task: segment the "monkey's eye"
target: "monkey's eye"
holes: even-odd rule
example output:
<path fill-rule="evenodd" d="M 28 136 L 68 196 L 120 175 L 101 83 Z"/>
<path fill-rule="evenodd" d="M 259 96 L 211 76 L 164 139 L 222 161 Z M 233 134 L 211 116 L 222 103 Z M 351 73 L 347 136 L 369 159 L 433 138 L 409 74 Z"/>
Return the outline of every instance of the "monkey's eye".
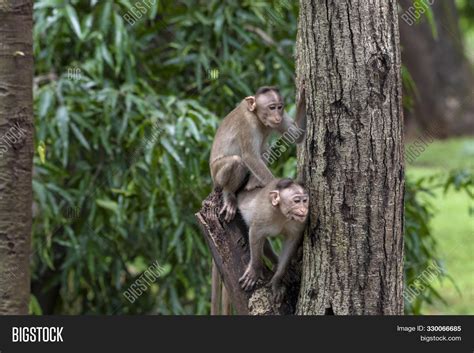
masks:
<path fill-rule="evenodd" d="M 281 106 L 280 104 L 278 107 L 278 110 L 282 110 L 283 108 L 282 104 Z"/>
<path fill-rule="evenodd" d="M 299 198 L 295 198 L 292 200 L 296 203 L 300 203 L 301 199 Z"/>
<path fill-rule="evenodd" d="M 307 197 L 306 199 L 305 197 L 303 200 L 303 204 L 304 202 L 306 204 L 308 201 Z"/>
<path fill-rule="evenodd" d="M 275 110 L 276 108 L 277 107 L 273 105 L 268 108 L 271 110 Z"/>

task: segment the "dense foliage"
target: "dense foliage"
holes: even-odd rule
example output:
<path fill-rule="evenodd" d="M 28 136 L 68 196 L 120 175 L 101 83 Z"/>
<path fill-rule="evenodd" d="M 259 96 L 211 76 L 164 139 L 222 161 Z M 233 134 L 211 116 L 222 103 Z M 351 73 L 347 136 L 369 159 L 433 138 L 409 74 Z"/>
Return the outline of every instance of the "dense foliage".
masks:
<path fill-rule="evenodd" d="M 210 257 L 193 215 L 211 189 L 208 167 L 209 148 L 218 122 L 243 96 L 250 94 L 260 85 L 275 84 L 280 86 L 289 104 L 294 95 L 293 78 L 293 50 L 296 33 L 296 2 L 285 1 L 275 2 L 269 11 L 268 1 L 206 1 L 190 0 L 159 2 L 141 0 L 145 13 L 130 12 L 135 2 L 124 0 L 69 0 L 40 0 L 35 2 L 35 35 L 36 76 L 35 83 L 36 147 L 34 188 L 35 204 L 32 312 L 56 313 L 208 313 L 210 293 Z M 409 182 L 407 190 L 406 253 L 407 281 L 413 280 L 435 258 L 435 245 L 429 229 L 429 205 L 415 196 L 425 190 L 422 182 Z M 164 268 L 160 276 L 135 302 L 131 303 L 121 294 L 156 260 Z M 275 168 L 277 175 L 294 176 L 296 159 L 292 157 Z M 432 299 L 436 293 L 429 291 L 414 304 L 407 303 L 408 312 L 416 312 L 423 301 Z M 290 150 L 280 161 L 296 154 Z"/>

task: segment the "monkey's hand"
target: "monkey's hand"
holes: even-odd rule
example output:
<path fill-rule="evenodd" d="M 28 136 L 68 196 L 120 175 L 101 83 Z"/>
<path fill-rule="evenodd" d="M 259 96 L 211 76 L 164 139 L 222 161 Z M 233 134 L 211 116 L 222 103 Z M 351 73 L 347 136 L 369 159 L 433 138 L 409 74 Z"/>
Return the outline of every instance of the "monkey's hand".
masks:
<path fill-rule="evenodd" d="M 252 266 L 249 264 L 246 270 L 242 276 L 239 280 L 239 284 L 240 283 L 242 288 L 246 291 L 250 291 L 254 288 L 256 283 L 261 276 L 261 269 L 256 269 Z"/>
<path fill-rule="evenodd" d="M 271 281 L 270 283 L 272 288 L 273 295 L 275 303 L 280 304 L 283 300 L 286 290 L 286 288 L 280 277 L 274 276 Z"/>

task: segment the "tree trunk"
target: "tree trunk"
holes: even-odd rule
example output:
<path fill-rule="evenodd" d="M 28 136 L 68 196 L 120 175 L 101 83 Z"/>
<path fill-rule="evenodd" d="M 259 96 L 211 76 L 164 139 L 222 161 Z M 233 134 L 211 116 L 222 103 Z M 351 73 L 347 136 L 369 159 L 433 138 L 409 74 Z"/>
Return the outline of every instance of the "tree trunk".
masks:
<path fill-rule="evenodd" d="M 303 244 L 303 270 L 297 314 L 403 314 L 403 207 L 404 185 L 401 74 L 397 4 L 396 0 L 353 0 L 343 1 L 301 0 L 297 44 L 297 80 L 305 84 L 308 115 L 308 131 L 305 144 L 299 151 L 299 171 L 310 192 L 310 222 Z"/>
<path fill-rule="evenodd" d="M 0 314 L 27 314 L 30 294 L 30 285 L 29 262 L 32 215 L 32 160 L 34 151 L 33 138 L 32 90 L 33 72 L 32 29 L 32 0 L 1 0 L 0 5 Z"/>
<path fill-rule="evenodd" d="M 408 112 L 407 119 L 411 126 L 428 129 L 439 137 L 446 137 L 452 135 L 474 134 L 474 92 L 472 88 L 474 84 L 474 75 L 471 65 L 465 56 L 462 38 L 459 28 L 459 21 L 455 1 L 434 1 L 431 6 L 437 31 L 437 39 L 433 34 L 425 15 L 421 15 L 421 21 L 417 24 L 412 0 L 403 0 L 399 2 L 403 9 L 400 15 L 400 31 L 402 47 L 402 61 L 407 68 L 417 87 L 417 94 L 414 98 L 414 108 L 412 112 Z"/>

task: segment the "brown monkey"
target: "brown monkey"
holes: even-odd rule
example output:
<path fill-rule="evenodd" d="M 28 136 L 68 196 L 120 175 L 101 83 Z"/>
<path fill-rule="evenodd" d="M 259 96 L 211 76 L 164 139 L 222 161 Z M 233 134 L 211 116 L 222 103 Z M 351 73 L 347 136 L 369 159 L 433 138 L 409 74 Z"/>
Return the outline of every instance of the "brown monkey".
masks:
<path fill-rule="evenodd" d="M 217 131 L 211 151 L 210 162 L 211 175 L 215 186 L 223 189 L 224 204 L 219 215 L 225 213 L 225 220 L 228 222 L 233 219 L 237 206 L 235 192 L 241 188 L 249 175 L 250 177 L 245 189 L 249 190 L 266 184 L 274 179 L 272 174 L 262 159 L 262 155 L 267 146 L 266 141 L 271 131 L 277 131 L 282 134 L 291 129 L 300 131 L 295 142 L 299 143 L 303 140 L 306 127 L 306 117 L 304 89 L 300 96 L 295 122 L 284 111 L 284 104 L 278 89 L 274 87 L 261 87 L 254 96 L 246 97 L 234 110 L 225 117 Z"/>
<path fill-rule="evenodd" d="M 263 266 L 262 256 L 264 255 L 274 263 L 278 262 L 276 271 L 271 281 L 272 288 L 276 302 L 281 302 L 285 291 L 282 280 L 289 263 L 299 244 L 305 227 L 308 211 L 308 194 L 302 186 L 291 179 L 276 179 L 263 188 L 240 192 L 238 196 L 238 207 L 249 229 L 250 261 L 243 275 L 239 280 L 243 289 L 248 290 L 253 289 L 257 281 L 261 277 Z M 285 238 L 279 261 L 273 251 L 267 237 L 280 235 L 281 233 Z"/>

